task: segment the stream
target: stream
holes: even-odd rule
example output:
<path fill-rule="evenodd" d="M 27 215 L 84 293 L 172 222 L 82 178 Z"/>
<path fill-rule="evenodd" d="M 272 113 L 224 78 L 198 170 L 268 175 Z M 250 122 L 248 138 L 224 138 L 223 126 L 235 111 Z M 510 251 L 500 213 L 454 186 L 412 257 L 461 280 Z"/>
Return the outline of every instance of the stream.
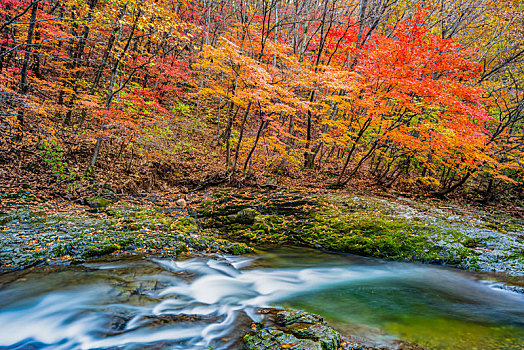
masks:
<path fill-rule="evenodd" d="M 121 258 L 117 261 L 105 261 L 61 268 L 37 268 L 30 271 L 0 275 L 0 349 L 235 349 L 239 347 L 238 340 L 259 317 L 255 310 L 264 307 L 288 307 L 320 314 L 331 325 L 343 333 L 364 337 L 386 346 L 395 338 L 414 342 L 432 349 L 522 349 L 524 342 L 524 294 L 502 289 L 497 281 L 487 279 L 483 275 L 442 267 L 410 263 L 390 262 L 347 255 L 326 253 L 302 248 L 288 248 L 262 252 L 255 256 L 241 256 L 195 257 L 185 260 Z"/>

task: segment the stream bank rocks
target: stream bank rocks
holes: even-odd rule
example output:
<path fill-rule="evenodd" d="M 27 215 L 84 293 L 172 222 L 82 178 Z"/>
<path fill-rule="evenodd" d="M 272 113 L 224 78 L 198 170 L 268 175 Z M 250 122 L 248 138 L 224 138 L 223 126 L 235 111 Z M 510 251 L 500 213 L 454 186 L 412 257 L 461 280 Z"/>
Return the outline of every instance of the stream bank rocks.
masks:
<path fill-rule="evenodd" d="M 58 210 L 41 206 L 28 207 L 16 209 L 0 214 L 0 273 L 12 271 L 37 265 L 75 264 L 82 263 L 91 258 L 109 255 L 144 255 L 174 258 L 183 253 L 190 252 L 237 254 L 249 253 L 253 250 L 244 244 L 221 238 L 210 231 L 203 232 L 193 218 L 185 216 L 172 216 L 162 213 L 155 209 L 122 203 L 107 207 L 98 207 L 94 210 L 81 206 L 70 205 Z"/>
<path fill-rule="evenodd" d="M 524 221 L 511 218 L 499 212 L 494 215 L 476 208 L 450 206 L 443 208 L 438 202 L 432 203 L 418 202 L 403 198 L 392 199 L 330 192 L 309 193 L 302 191 L 243 190 L 221 189 L 214 192 L 211 198 L 203 202 L 197 210 L 199 221 L 203 227 L 220 231 L 223 237 L 256 245 L 298 245 L 385 259 L 419 262 L 454 266 L 459 268 L 484 271 L 502 271 L 515 276 L 524 276 Z"/>
<path fill-rule="evenodd" d="M 321 316 L 315 314 L 292 310 L 268 309 L 262 309 L 258 311 L 262 316 L 262 321 L 252 325 L 252 331 L 247 334 L 243 337 L 243 350 L 269 350 L 280 349 L 303 350 L 376 350 L 380 349 L 387 350 L 391 349 L 414 350 L 421 350 L 426 349 L 415 344 L 399 341 L 392 341 L 390 345 L 384 346 L 379 346 L 371 342 L 343 336 L 337 331 L 326 324 Z"/>
<path fill-rule="evenodd" d="M 90 208 L 65 204 L 59 211 L 43 205 L 14 209 L 0 207 L 0 272 L 41 264 L 80 263 L 92 257 L 122 253 L 174 257 L 186 251 L 238 254 L 253 252 L 248 245 L 263 246 L 295 245 L 385 259 L 450 265 L 466 269 L 485 271 L 502 271 L 514 276 L 524 276 L 524 222 L 504 216 L 500 213 L 492 214 L 478 209 L 414 201 L 406 198 L 383 198 L 327 191 L 311 192 L 296 190 L 252 189 L 225 189 L 189 194 L 185 199 L 168 198 L 169 206 L 154 197 L 149 204 L 133 204 L 121 201 L 115 204 L 92 202 Z"/>

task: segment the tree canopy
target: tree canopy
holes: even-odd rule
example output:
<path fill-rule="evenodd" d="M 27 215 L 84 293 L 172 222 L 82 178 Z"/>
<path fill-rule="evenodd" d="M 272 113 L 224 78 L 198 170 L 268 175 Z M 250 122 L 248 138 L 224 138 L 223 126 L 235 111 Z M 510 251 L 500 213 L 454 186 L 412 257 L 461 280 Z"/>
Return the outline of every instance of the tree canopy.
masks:
<path fill-rule="evenodd" d="M 292 183 L 344 186 L 356 182 L 428 192 L 441 197 L 459 189 L 485 202 L 501 196 L 523 196 L 524 182 L 523 66 L 524 58 L 524 2 L 516 0 L 435 0 L 425 1 L 403 0 L 154 0 L 5 0 L 0 3 L 0 160 L 5 165 L 18 164 L 18 168 L 2 171 L 7 178 L 38 174 L 44 170 L 54 173 L 58 183 L 74 186 L 93 179 L 120 179 L 130 191 L 184 181 L 195 176 L 232 181 L 259 181 L 280 176 Z"/>

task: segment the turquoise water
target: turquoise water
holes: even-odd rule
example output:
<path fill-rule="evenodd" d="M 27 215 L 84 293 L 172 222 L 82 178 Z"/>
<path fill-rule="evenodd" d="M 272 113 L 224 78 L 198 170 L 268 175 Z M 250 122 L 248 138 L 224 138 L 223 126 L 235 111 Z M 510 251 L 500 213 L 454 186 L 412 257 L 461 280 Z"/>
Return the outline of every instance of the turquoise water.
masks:
<path fill-rule="evenodd" d="M 343 333 L 366 337 L 386 346 L 395 338 L 411 341 L 432 349 L 524 349 L 524 295 L 499 288 L 497 283 L 484 280 L 482 276 L 446 268 L 415 264 L 388 262 L 345 255 L 331 254 L 298 248 L 266 251 L 255 257 L 236 257 L 196 258 L 185 260 L 125 260 L 95 263 L 53 271 L 39 269 L 27 274 L 8 274 L 0 277 L 0 349 L 233 349 L 239 346 L 235 342 L 252 320 L 257 321 L 256 308 L 270 306 L 286 306 L 320 314 Z"/>

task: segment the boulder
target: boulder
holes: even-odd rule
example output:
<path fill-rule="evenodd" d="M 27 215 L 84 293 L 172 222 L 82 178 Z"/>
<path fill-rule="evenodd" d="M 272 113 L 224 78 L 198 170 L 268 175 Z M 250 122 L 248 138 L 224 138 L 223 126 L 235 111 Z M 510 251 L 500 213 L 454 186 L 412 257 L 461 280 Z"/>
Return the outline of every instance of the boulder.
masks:
<path fill-rule="evenodd" d="M 281 349 L 306 350 L 323 350 L 322 346 L 318 343 L 307 339 L 299 339 L 292 335 L 283 332 L 283 331 L 271 328 L 265 328 L 253 334 L 249 334 L 244 337 L 244 350 L 258 350 Z"/>
<path fill-rule="evenodd" d="M 94 209 L 100 209 L 108 207 L 112 205 L 114 201 L 105 198 L 103 197 L 91 197 L 89 198 L 85 198 L 85 203 L 90 207 Z"/>
<path fill-rule="evenodd" d="M 273 350 L 277 349 L 306 350 L 418 350 L 427 350 L 416 344 L 393 339 L 388 345 L 376 343 L 370 340 L 350 335 L 345 337 L 325 323 L 321 316 L 303 311 L 268 308 L 257 310 L 263 319 L 258 323 L 251 325 L 251 331 L 242 338 L 244 350 Z"/>
<path fill-rule="evenodd" d="M 338 350 L 341 344 L 341 338 L 339 333 L 324 323 L 322 317 L 314 314 L 293 310 L 264 309 L 260 311 L 264 316 L 265 322 L 259 323 L 255 330 L 244 337 L 244 349 L 251 350 L 286 349 L 299 350 Z"/>

